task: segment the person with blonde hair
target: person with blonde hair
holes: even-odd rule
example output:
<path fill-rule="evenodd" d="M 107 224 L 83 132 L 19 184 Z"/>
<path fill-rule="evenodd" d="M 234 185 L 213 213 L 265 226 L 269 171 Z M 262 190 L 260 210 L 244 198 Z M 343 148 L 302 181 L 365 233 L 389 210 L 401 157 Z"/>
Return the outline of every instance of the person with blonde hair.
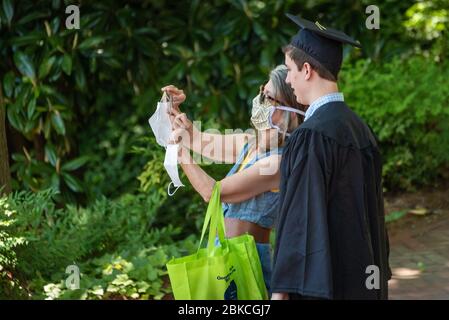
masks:
<path fill-rule="evenodd" d="M 195 127 L 185 114 L 179 111 L 179 106 L 186 98 L 184 92 L 172 85 L 167 86 L 161 89 L 172 97 L 174 105 L 171 116 L 174 140 L 182 146 L 180 153 L 179 161 L 184 172 L 195 190 L 208 202 L 216 181 L 194 162 L 187 148 L 212 160 L 223 163 L 235 163 L 227 175 L 220 182 L 227 237 L 234 237 L 247 233 L 254 236 L 260 259 L 267 289 L 270 290 L 271 264 L 270 232 L 274 224 L 278 208 L 279 168 L 283 146 L 290 133 L 302 122 L 303 106 L 297 102 L 292 90 L 285 82 L 287 71 L 286 65 L 280 65 L 271 71 L 268 82 L 260 88 L 260 92 L 253 100 L 251 116 L 251 121 L 256 133 L 216 134 L 201 132 Z"/>

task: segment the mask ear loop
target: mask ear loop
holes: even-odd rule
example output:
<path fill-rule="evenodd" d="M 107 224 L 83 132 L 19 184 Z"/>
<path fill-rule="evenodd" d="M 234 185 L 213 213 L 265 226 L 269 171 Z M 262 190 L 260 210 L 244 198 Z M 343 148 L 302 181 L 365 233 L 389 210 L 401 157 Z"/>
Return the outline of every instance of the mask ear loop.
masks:
<path fill-rule="evenodd" d="M 160 102 L 164 102 L 168 104 L 168 106 L 167 110 L 169 114 L 171 114 L 173 107 L 173 99 L 172 95 L 168 94 L 165 90 L 164 92 L 160 101 Z M 170 129 L 173 129 L 173 127 L 171 126 L 172 128 Z"/>
<path fill-rule="evenodd" d="M 284 123 L 286 127 L 286 129 L 282 132 L 280 132 L 284 135 L 283 138 L 284 140 L 286 136 L 287 137 L 291 135 L 288 132 L 288 128 L 290 120 L 290 114 L 289 112 L 285 112 L 284 115 Z"/>
<path fill-rule="evenodd" d="M 170 197 L 173 196 L 180 187 L 181 186 L 176 187 L 172 193 L 170 191 L 170 186 L 175 184 L 172 183 L 174 182 L 170 182 L 167 188 L 167 193 Z"/>
<path fill-rule="evenodd" d="M 173 97 L 165 91 L 164 92 L 161 98 L 160 102 L 164 102 L 168 103 L 168 111 L 171 113 L 173 106 Z"/>
<path fill-rule="evenodd" d="M 167 101 L 167 95 L 165 91 L 164 91 L 162 96 L 160 100 L 159 99 L 158 109 L 160 108 L 159 104 Z M 156 122 L 159 123 L 161 119 L 160 117 L 160 113 L 158 112 L 157 111 L 156 118 Z M 164 148 L 166 148 L 165 146 Z"/>
<path fill-rule="evenodd" d="M 275 125 L 272 121 L 272 117 L 277 107 L 273 106 L 271 106 L 270 109 L 269 117 L 269 121 L 270 127 L 276 129 L 281 132 L 282 131 L 279 126 Z"/>
<path fill-rule="evenodd" d="M 166 93 L 166 91 L 165 90 L 161 98 L 160 102 L 164 102 L 168 103 L 168 110 L 171 114 L 171 111 L 173 107 L 173 97 L 170 95 Z M 173 192 L 170 191 L 172 185 L 174 186 L 173 182 L 170 182 L 167 188 L 167 193 L 170 197 L 173 196 L 180 187 L 181 186 L 175 187 L 175 188 Z M 167 147 L 164 148 L 167 149 Z"/>
<path fill-rule="evenodd" d="M 305 116 L 305 112 L 302 111 L 297 109 L 285 106 L 281 106 L 277 107 L 278 109 L 287 111 L 294 112 L 303 116 L 304 118 Z M 290 133 L 286 132 L 286 136 L 290 136 Z"/>
<path fill-rule="evenodd" d="M 168 96 L 166 92 L 167 91 L 163 91 L 163 94 L 160 100 L 160 102 L 168 102 Z"/>
<path fill-rule="evenodd" d="M 298 113 L 299 114 L 305 116 L 305 114 L 303 111 L 293 108 L 285 106 L 272 106 L 270 110 L 269 122 L 271 127 L 276 129 L 281 133 L 285 133 L 285 136 L 290 136 L 290 132 L 289 134 L 285 129 L 285 132 L 279 128 L 280 127 L 272 123 L 272 116 L 274 112 L 277 109 L 292 112 Z"/>
<path fill-rule="evenodd" d="M 293 112 L 297 113 L 303 116 L 305 116 L 305 112 L 302 111 L 291 107 L 283 106 L 278 106 L 275 108 L 282 110 Z"/>
<path fill-rule="evenodd" d="M 173 97 L 171 95 L 167 94 L 168 98 L 168 110 L 170 114 L 173 108 Z"/>
<path fill-rule="evenodd" d="M 165 91 L 164 91 L 162 96 L 159 102 L 161 103 L 165 103 L 170 102 L 171 98 L 171 96 Z M 168 111 L 171 112 L 170 107 L 170 103 L 168 106 Z M 158 122 L 160 119 L 160 117 L 158 117 Z"/>

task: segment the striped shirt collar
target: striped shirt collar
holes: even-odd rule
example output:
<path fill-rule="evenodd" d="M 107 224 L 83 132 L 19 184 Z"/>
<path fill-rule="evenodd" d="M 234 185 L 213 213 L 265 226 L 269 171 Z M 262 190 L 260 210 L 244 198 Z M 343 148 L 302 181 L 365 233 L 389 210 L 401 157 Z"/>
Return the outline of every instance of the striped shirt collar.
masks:
<path fill-rule="evenodd" d="M 305 121 L 312 116 L 314 112 L 322 106 L 328 103 L 333 102 L 343 102 L 344 98 L 343 93 L 339 92 L 335 92 L 333 93 L 327 94 L 313 101 L 310 105 L 306 112 L 304 121 Z"/>

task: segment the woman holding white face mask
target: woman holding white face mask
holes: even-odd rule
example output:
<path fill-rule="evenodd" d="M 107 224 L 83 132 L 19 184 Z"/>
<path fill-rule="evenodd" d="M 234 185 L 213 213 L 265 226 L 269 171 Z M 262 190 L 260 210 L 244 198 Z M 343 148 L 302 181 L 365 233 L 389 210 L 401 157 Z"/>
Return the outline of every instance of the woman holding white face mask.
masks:
<path fill-rule="evenodd" d="M 287 74 L 287 69 L 283 64 L 271 71 L 269 80 L 261 89 L 259 95 L 253 99 L 251 122 L 257 134 L 213 134 L 200 132 L 185 115 L 178 110 L 179 106 L 186 98 L 184 92 L 171 85 L 161 89 L 173 97 L 173 105 L 171 117 L 173 128 L 173 137 L 180 144 L 179 161 L 183 170 L 196 191 L 208 202 L 216 181 L 195 163 L 186 148 L 214 161 L 222 163 L 234 163 L 233 167 L 225 178 L 221 180 L 221 197 L 225 218 L 226 236 L 230 238 L 247 233 L 254 236 L 262 266 L 265 282 L 268 290 L 270 289 L 271 267 L 271 249 L 269 244 L 270 232 L 273 226 L 277 211 L 278 197 L 278 190 L 280 178 L 279 171 L 283 144 L 288 136 L 302 121 L 305 108 L 298 104 L 291 88 L 285 82 Z"/>

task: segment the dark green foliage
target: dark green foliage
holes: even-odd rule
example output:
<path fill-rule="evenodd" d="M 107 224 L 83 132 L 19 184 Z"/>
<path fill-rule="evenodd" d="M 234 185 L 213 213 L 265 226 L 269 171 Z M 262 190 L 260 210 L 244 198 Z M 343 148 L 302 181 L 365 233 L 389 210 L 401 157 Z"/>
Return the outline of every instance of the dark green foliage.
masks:
<path fill-rule="evenodd" d="M 438 63 L 423 57 L 414 57 L 405 61 L 397 59 L 379 66 L 374 67 L 369 61 L 359 61 L 356 66 L 351 66 L 342 72 L 342 87 L 349 105 L 368 123 L 379 138 L 384 160 L 383 173 L 386 187 L 391 191 L 398 188 L 410 190 L 415 186 L 422 186 L 433 182 L 440 178 L 445 178 L 449 165 L 449 90 L 449 70 L 448 62 Z"/>
<path fill-rule="evenodd" d="M 35 279 L 28 284 L 27 289 L 35 298 L 53 296 L 50 289 L 56 286 L 65 292 L 65 279 L 69 276 L 64 273 L 67 266 L 74 264 L 79 266 L 82 274 L 81 289 L 74 292 L 67 290 L 68 297 L 80 297 L 85 294 L 92 298 L 96 295 L 89 291 L 103 289 L 105 293 L 99 296 L 105 298 L 113 294 L 137 298 L 155 296 L 160 298 L 167 290 L 162 287 L 165 263 L 171 256 L 185 254 L 195 249 L 195 237 L 189 237 L 186 231 L 195 227 L 195 220 L 184 220 L 181 212 L 165 212 L 158 209 L 162 200 L 156 192 L 151 195 L 126 195 L 115 201 L 100 198 L 88 208 L 81 208 L 69 205 L 64 209 L 56 209 L 53 201 L 54 191 L 50 190 L 33 194 L 29 192 L 14 193 L 7 198 L 0 199 L 0 238 L 1 292 L 8 286 L 8 274 L 12 275 L 12 279 Z M 120 283 L 125 277 L 133 283 L 126 284 Z M 144 290 L 135 293 L 133 287 Z M 180 225 L 186 226 L 185 230 L 181 229 Z"/>
<path fill-rule="evenodd" d="M 193 118 L 206 122 L 213 118 L 218 127 L 248 128 L 250 103 L 260 84 L 267 80 L 268 70 L 284 60 L 280 49 L 297 30 L 284 16 L 284 12 L 298 12 L 344 30 L 362 42 L 363 50 L 352 50 L 346 61 L 350 63 L 361 57 L 386 62 L 395 56 L 408 56 L 415 51 L 426 53 L 432 40 L 444 38 L 448 22 L 447 6 L 444 1 L 417 3 L 382 1 L 378 4 L 381 14 L 381 30 L 366 30 L 365 25 L 367 1 L 340 1 L 320 0 L 303 3 L 292 1 L 177 1 L 167 6 L 164 1 L 125 2 L 121 1 L 86 1 L 81 6 L 81 30 L 65 29 L 65 1 L 4 1 L 1 11 L 0 68 L 9 125 L 9 140 L 15 189 L 26 188 L 35 191 L 51 187 L 60 191 L 58 202 L 88 202 L 102 194 L 115 197 L 137 186 L 135 178 L 148 160 L 130 153 L 132 146 L 138 144 L 142 136 L 150 134 L 147 121 L 160 96 L 159 87 L 171 82 L 185 89 L 188 95 L 184 110 Z M 445 41 L 438 40 L 432 53 L 439 59 L 443 59 Z M 381 64 L 370 64 L 370 72 L 377 72 Z M 405 186 L 396 180 L 388 183 L 395 188 Z M 438 24 L 427 22 L 431 16 L 439 16 Z"/>
<path fill-rule="evenodd" d="M 181 179 L 187 185 L 170 198 L 165 194 L 169 179 L 163 167 L 164 151 L 156 144 L 148 125 L 148 118 L 154 112 L 163 85 L 174 84 L 186 91 L 187 99 L 181 108 L 194 120 L 201 120 L 203 129 L 249 128 L 251 101 L 267 78 L 270 69 L 284 60 L 281 49 L 298 30 L 285 16 L 285 12 L 299 13 L 307 18 L 342 29 L 362 42 L 363 50 L 345 49 L 345 62 L 341 77 L 341 86 L 349 105 L 367 121 L 379 138 L 385 163 L 384 172 L 385 185 L 388 190 L 411 189 L 449 178 L 448 69 L 448 45 L 449 8 L 446 0 L 422 1 L 377 1 L 381 16 L 380 30 L 367 30 L 365 8 L 373 3 L 369 0 L 258 1 L 254 0 L 172 1 L 154 0 L 132 1 L 81 1 L 81 30 L 67 30 L 65 9 L 72 1 L 0 0 L 0 77 L 7 118 L 7 139 L 15 193 L 0 201 L 0 298 L 159 298 L 170 290 L 163 285 L 167 258 L 195 250 L 195 239 L 205 211 L 206 205 L 181 173 Z M 78 264 L 82 273 L 81 290 L 65 290 L 66 265 Z M 204 165 L 204 169 L 216 179 L 221 179 L 229 169 L 230 165 Z"/>

